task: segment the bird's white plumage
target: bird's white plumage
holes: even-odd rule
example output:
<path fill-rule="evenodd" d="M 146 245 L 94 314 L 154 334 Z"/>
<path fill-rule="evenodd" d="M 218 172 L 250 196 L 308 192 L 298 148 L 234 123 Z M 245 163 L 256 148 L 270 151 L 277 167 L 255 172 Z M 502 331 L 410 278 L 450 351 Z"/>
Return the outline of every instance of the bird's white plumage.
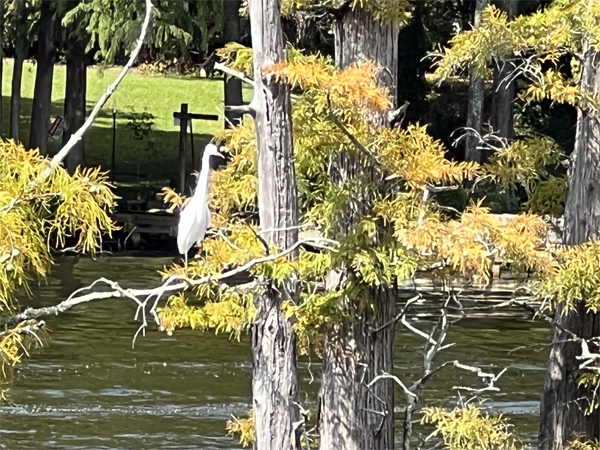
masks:
<path fill-rule="evenodd" d="M 186 255 L 187 261 L 187 253 L 194 244 L 204 239 L 207 230 L 210 223 L 210 211 L 208 207 L 207 198 L 208 185 L 210 168 L 209 162 L 210 156 L 216 156 L 223 157 L 214 144 L 208 144 L 204 151 L 201 171 L 199 175 L 196 189 L 192 197 L 184 208 L 180 214 L 177 239 L 178 249 L 181 254 Z"/>

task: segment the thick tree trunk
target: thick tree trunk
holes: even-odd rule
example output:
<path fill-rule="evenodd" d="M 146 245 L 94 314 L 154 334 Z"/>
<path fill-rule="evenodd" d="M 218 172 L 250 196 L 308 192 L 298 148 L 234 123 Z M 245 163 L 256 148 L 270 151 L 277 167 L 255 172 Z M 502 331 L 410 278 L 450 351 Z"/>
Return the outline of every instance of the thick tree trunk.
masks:
<path fill-rule="evenodd" d="M 48 130 L 50 119 L 50 112 L 55 54 L 54 27 L 55 23 L 53 17 L 54 13 L 53 2 L 42 2 L 41 7 L 39 27 L 37 62 L 36 76 L 32 109 L 29 148 L 39 148 L 41 155 L 47 155 Z"/>
<path fill-rule="evenodd" d="M 475 74 L 471 67 L 469 73 L 470 81 L 469 85 L 468 98 L 467 135 L 465 145 L 465 161 L 472 161 L 481 162 L 481 151 L 477 148 L 479 144 L 479 137 L 482 133 L 483 114 L 485 91 L 485 80 L 480 76 Z M 477 0 L 474 14 L 473 27 L 475 28 L 480 26 L 482 18 L 482 13 L 490 0 Z"/>
<path fill-rule="evenodd" d="M 579 361 L 575 358 L 581 354 L 581 347 L 578 343 L 566 342 L 570 336 L 558 328 L 562 327 L 585 339 L 600 336 L 600 315 L 587 312 L 583 302 L 572 312 L 565 315 L 559 306 L 556 316 L 557 327 L 554 334 L 554 345 L 550 355 L 541 403 L 539 449 L 544 450 L 561 450 L 567 447 L 568 442 L 577 436 L 582 440 L 594 440 L 600 438 L 600 413 L 598 409 L 589 415 L 584 415 L 582 409 L 588 407 L 589 391 L 577 388 L 577 381 Z M 575 150 L 571 156 L 568 180 L 568 191 L 565 210 L 564 242 L 568 245 L 577 245 L 587 241 L 600 239 L 600 120 L 598 114 L 582 105 L 578 114 Z M 583 70 L 581 84 L 582 93 L 600 94 L 600 54 L 595 52 L 586 43 L 584 47 Z"/>
<path fill-rule="evenodd" d="M 249 5 L 252 37 L 254 76 L 256 87 L 254 94 L 255 125 L 258 151 L 258 170 L 259 174 L 258 201 L 260 226 L 264 230 L 274 230 L 261 235 L 267 242 L 276 244 L 280 249 L 288 248 L 297 242 L 298 234 L 296 226 L 298 221 L 297 192 L 293 159 L 293 150 L 290 91 L 287 85 L 264 73 L 264 69 L 271 65 L 284 61 L 284 41 L 281 29 L 280 2 L 276 0 L 250 0 Z M 282 302 L 290 298 L 297 301 L 298 293 L 297 283 L 293 280 L 287 280 L 284 286 L 270 286 L 256 298 L 257 318 L 252 330 L 253 372 L 252 390 L 256 438 L 256 449 L 261 450 L 292 450 L 299 449 L 302 428 L 299 421 L 296 337 L 291 324 L 285 317 L 281 309 Z"/>
<path fill-rule="evenodd" d="M 319 404 L 320 450 L 362 450 L 393 449 L 394 443 L 393 381 L 387 379 L 379 381 L 369 388 L 368 383 L 383 372 L 393 373 L 394 326 L 388 326 L 377 332 L 373 331 L 392 320 L 395 310 L 395 291 L 391 289 L 370 290 L 370 300 L 375 308 L 357 309 L 358 299 L 345 299 L 349 311 L 354 311 L 354 323 L 334 325 L 327 330 L 323 358 L 323 368 Z M 384 69 L 379 72 L 379 83 L 388 89 L 391 98 L 396 98 L 398 26 L 394 25 L 384 25 L 362 9 L 346 7 L 338 16 L 335 26 L 335 56 L 336 64 L 340 69 L 368 59 Z M 340 222 L 339 238 L 343 238 L 371 208 L 374 195 L 370 190 L 350 193 L 352 197 Z M 349 150 L 342 153 L 335 163 L 332 178 L 340 184 L 368 172 L 363 161 Z M 372 119 L 380 124 L 385 124 L 385 118 L 381 116 Z"/>
<path fill-rule="evenodd" d="M 394 327 L 389 325 L 378 332 L 372 331 L 389 322 L 394 315 L 395 295 L 394 290 L 377 290 L 372 293 L 372 300 L 376 306 L 375 312 L 370 307 L 359 312 L 353 324 L 343 324 L 332 326 L 327 333 L 323 357 L 323 371 L 319 402 L 319 418 L 320 450 L 346 449 L 351 450 L 375 449 L 386 450 L 394 448 L 394 412 L 393 381 L 382 379 L 369 388 L 367 384 L 382 372 L 393 373 L 393 355 Z"/>
<path fill-rule="evenodd" d="M 241 30 L 239 10 L 241 6 L 241 0 L 229 0 L 224 2 L 224 15 L 225 19 L 224 28 L 224 39 L 226 43 L 233 42 L 240 42 Z M 224 85 L 224 101 L 225 107 L 230 106 L 238 106 L 243 104 L 242 87 L 242 83 L 240 79 L 233 77 L 226 77 Z M 225 127 L 235 126 L 241 122 L 242 117 L 241 113 L 229 111 L 225 110 Z"/>
<path fill-rule="evenodd" d="M 495 133 L 500 137 L 511 140 L 514 136 L 514 110 L 515 88 L 515 82 L 511 81 L 515 66 L 513 62 L 508 60 L 499 60 L 495 62 L 493 84 L 492 109 L 491 125 Z M 516 15 L 518 11 L 518 4 L 519 0 L 500 0 L 499 7 L 507 13 L 509 20 L 513 19 Z"/>
<path fill-rule="evenodd" d="M 84 124 L 86 117 L 86 111 L 87 67 L 85 50 L 87 45 L 87 39 L 72 37 L 69 40 L 69 50 L 67 56 L 66 79 L 64 111 L 63 145 L 67 143 L 73 133 L 74 133 Z M 84 143 L 81 139 L 70 151 L 65 160 L 65 164 L 70 173 L 73 173 L 77 167 L 85 165 Z"/>
<path fill-rule="evenodd" d="M 335 62 L 337 67 L 344 68 L 350 65 L 370 60 L 383 69 L 379 72 L 378 81 L 380 85 L 387 88 L 390 98 L 395 99 L 396 95 L 397 76 L 398 66 L 397 60 L 399 27 L 395 25 L 384 25 L 379 21 L 372 18 L 370 14 L 363 9 L 358 7 L 353 8 L 349 5 L 345 5 L 343 10 L 338 11 L 338 18 L 335 24 Z"/>
<path fill-rule="evenodd" d="M 20 141 L 20 119 L 21 97 L 21 90 L 23 67 L 24 60 L 27 55 L 28 45 L 27 37 L 25 33 L 25 0 L 15 0 L 15 21 L 17 25 L 14 62 L 11 90 L 11 103 L 9 133 L 10 137 L 16 141 Z"/>

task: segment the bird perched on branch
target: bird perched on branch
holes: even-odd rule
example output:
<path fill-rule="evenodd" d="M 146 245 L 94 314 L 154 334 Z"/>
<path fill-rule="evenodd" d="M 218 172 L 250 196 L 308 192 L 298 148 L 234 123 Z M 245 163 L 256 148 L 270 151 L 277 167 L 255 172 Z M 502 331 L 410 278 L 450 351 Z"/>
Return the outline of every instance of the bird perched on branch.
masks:
<path fill-rule="evenodd" d="M 211 157 L 219 157 L 225 159 L 225 157 L 218 149 L 216 145 L 209 143 L 205 148 L 203 153 L 201 170 L 198 179 L 196 188 L 192 196 L 180 214 L 178 229 L 177 242 L 179 251 L 185 258 L 185 264 L 187 269 L 187 254 L 191 247 L 198 242 L 204 239 L 207 230 L 210 223 L 210 212 L 207 201 L 207 197 Z"/>

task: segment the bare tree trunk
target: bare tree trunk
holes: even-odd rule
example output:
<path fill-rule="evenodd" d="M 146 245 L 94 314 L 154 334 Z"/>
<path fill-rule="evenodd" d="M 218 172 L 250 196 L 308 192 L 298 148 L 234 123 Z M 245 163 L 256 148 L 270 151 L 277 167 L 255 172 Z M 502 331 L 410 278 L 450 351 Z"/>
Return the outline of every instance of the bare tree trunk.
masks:
<path fill-rule="evenodd" d="M 475 74 L 471 66 L 469 72 L 470 81 L 469 86 L 468 97 L 467 136 L 465 146 L 465 161 L 472 161 L 481 162 L 481 152 L 477 148 L 479 144 L 479 139 L 477 135 L 481 135 L 482 131 L 484 101 L 485 91 L 485 80 L 480 76 Z M 474 15 L 473 27 L 475 28 L 480 26 L 482 18 L 482 13 L 488 4 L 490 0 L 477 0 Z"/>
<path fill-rule="evenodd" d="M 328 330 L 324 349 L 322 375 L 319 403 L 319 419 L 320 449 L 325 450 L 347 449 L 351 450 L 374 449 L 385 450 L 394 448 L 394 438 L 393 385 L 391 380 L 381 380 L 369 388 L 368 383 L 381 372 L 393 373 L 393 356 L 394 326 L 388 326 L 378 332 L 372 331 L 389 322 L 393 316 L 396 297 L 394 290 L 375 290 L 371 295 L 371 300 L 376 304 L 376 311 L 367 308 L 357 313 L 354 323 L 334 325 Z"/>
<path fill-rule="evenodd" d="M 539 450 L 561 450 L 567 448 L 568 442 L 578 437 L 582 440 L 594 440 L 600 438 L 600 412 L 596 409 L 591 415 L 584 415 L 582 409 L 587 408 L 591 393 L 577 387 L 578 368 L 579 364 L 576 358 L 582 353 L 580 343 L 567 342 L 570 336 L 558 328 L 561 327 L 574 333 L 584 339 L 600 336 L 600 315 L 588 312 L 581 301 L 576 310 L 568 314 L 563 314 L 563 310 L 559 307 L 556 314 L 557 327 L 554 334 L 554 345 L 550 355 L 541 404 L 539 442 Z M 568 245 L 577 245 L 587 241 L 600 239 L 600 123 L 598 114 L 583 105 L 578 112 L 578 117 L 575 148 L 571 157 L 568 180 L 568 191 L 565 210 L 564 242 Z M 600 54 L 595 52 L 587 42 L 584 47 L 581 89 L 584 93 L 600 94 Z"/>
<path fill-rule="evenodd" d="M 49 126 L 55 52 L 56 48 L 54 38 L 55 27 L 53 3 L 46 1 L 41 3 L 41 7 L 39 27 L 37 62 L 36 76 L 31 121 L 29 148 L 39 148 L 41 155 L 47 155 L 48 130 Z"/>
<path fill-rule="evenodd" d="M 87 39 L 75 36 L 69 37 L 69 50 L 67 56 L 66 79 L 64 114 L 63 145 L 67 143 L 73 133 L 74 133 L 84 124 L 86 117 L 86 109 L 87 67 L 85 50 L 87 45 Z M 72 148 L 65 160 L 65 164 L 70 173 L 73 173 L 77 167 L 85 165 L 84 141 L 82 140 Z"/>
<path fill-rule="evenodd" d="M 233 42 L 240 42 L 241 34 L 240 16 L 239 12 L 241 5 L 241 0 L 229 0 L 224 2 L 224 15 L 225 19 L 224 28 L 224 39 L 226 43 Z M 229 77 L 225 79 L 224 88 L 224 102 L 225 106 L 238 106 L 243 104 L 242 88 L 242 84 L 241 80 L 235 77 Z M 242 116 L 239 112 L 229 111 L 225 109 L 225 127 L 235 126 L 241 122 Z"/>
<path fill-rule="evenodd" d="M 510 139 L 514 138 L 514 110 L 515 88 L 515 82 L 511 80 L 511 76 L 515 69 L 514 62 L 507 60 L 499 60 L 495 62 L 493 84 L 492 111 L 491 124 L 494 131 L 499 136 L 503 138 Z M 519 0 L 501 0 L 499 3 L 500 8 L 507 13 L 509 20 L 513 19 L 517 14 Z"/>
<path fill-rule="evenodd" d="M 3 60 L 4 54 L 3 50 L 4 38 L 4 0 L 0 0 L 0 139 L 2 136 L 3 126 L 2 122 L 3 118 L 3 100 L 2 102 L 3 94 Z"/>
<path fill-rule="evenodd" d="M 344 306 L 353 313 L 354 323 L 333 325 L 327 330 L 323 356 L 323 368 L 319 402 L 320 450 L 333 450 L 394 449 L 393 382 L 387 379 L 368 387 L 368 383 L 380 373 L 393 373 L 394 326 L 388 326 L 379 331 L 375 331 L 394 317 L 395 307 L 395 289 L 376 289 L 367 291 L 374 308 L 358 309 L 359 299 L 347 298 Z M 379 83 L 388 89 L 390 98 L 396 99 L 398 26 L 382 24 L 361 8 L 347 7 L 338 14 L 335 26 L 335 64 L 340 68 L 368 59 L 384 69 L 379 74 Z M 361 192 L 354 192 L 340 221 L 339 237 L 342 238 L 353 229 L 363 216 L 371 210 L 375 194 L 368 189 Z M 369 172 L 368 165 L 349 150 L 342 153 L 334 165 L 332 178 L 340 184 Z M 372 117 L 379 124 L 385 124 L 385 117 Z"/>
<path fill-rule="evenodd" d="M 24 59 L 27 56 L 28 44 L 26 33 L 26 21 L 25 0 L 15 0 L 15 21 L 17 25 L 14 62 L 11 90 L 11 105 L 9 133 L 10 137 L 16 141 L 20 141 L 20 122 L 21 92 L 22 76 Z"/>
<path fill-rule="evenodd" d="M 275 244 L 281 249 L 286 249 L 298 241 L 298 233 L 295 227 L 298 223 L 297 192 L 293 159 L 291 104 L 289 86 L 263 73 L 266 67 L 284 61 L 284 41 L 281 28 L 280 5 L 279 0 L 249 0 L 252 39 L 255 88 L 253 106 L 258 152 L 258 170 L 259 174 L 258 201 L 260 226 L 264 230 L 275 230 L 262 235 L 266 242 Z M 257 318 L 252 330 L 253 374 L 252 390 L 256 438 L 256 449 L 261 450 L 294 450 L 300 448 L 300 438 L 302 427 L 299 422 L 296 337 L 291 324 L 285 317 L 281 309 L 282 302 L 290 298 L 297 301 L 298 289 L 296 280 L 289 279 L 281 286 L 270 286 L 256 298 Z"/>

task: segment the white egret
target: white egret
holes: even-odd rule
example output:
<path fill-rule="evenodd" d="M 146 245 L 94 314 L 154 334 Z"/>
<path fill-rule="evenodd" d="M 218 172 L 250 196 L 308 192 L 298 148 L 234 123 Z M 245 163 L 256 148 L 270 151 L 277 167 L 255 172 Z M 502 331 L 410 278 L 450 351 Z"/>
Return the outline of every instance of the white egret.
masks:
<path fill-rule="evenodd" d="M 203 155 L 201 170 L 198 179 L 196 188 L 191 198 L 180 214 L 177 239 L 178 249 L 181 254 L 185 255 L 185 265 L 187 269 L 187 254 L 191 247 L 198 242 L 204 239 L 207 230 L 210 223 L 210 212 L 207 201 L 207 195 L 210 169 L 210 160 L 211 156 L 225 157 L 218 150 L 216 145 L 209 143 L 205 148 Z"/>

